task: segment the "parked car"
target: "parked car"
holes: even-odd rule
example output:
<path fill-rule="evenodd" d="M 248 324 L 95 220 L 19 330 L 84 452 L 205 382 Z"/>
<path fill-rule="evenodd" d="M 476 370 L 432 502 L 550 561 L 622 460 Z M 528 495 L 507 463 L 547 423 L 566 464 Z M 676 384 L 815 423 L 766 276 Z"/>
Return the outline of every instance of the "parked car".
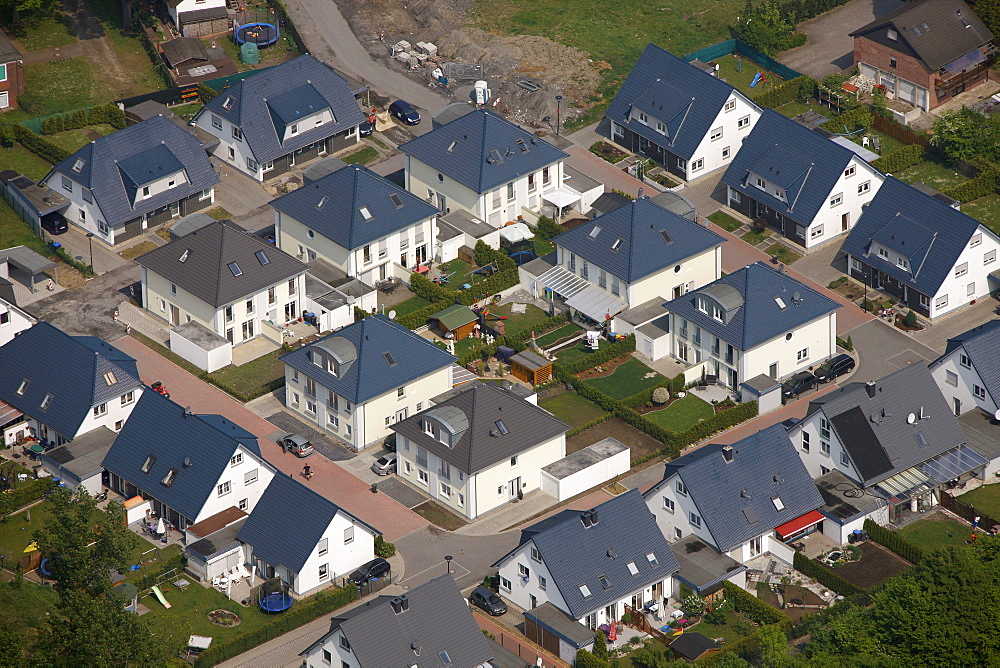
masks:
<path fill-rule="evenodd" d="M 496 593 L 485 587 L 476 587 L 470 595 L 470 602 L 493 616 L 500 616 L 505 615 L 508 609 L 506 604 Z"/>
<path fill-rule="evenodd" d="M 68 225 L 64 216 L 58 213 L 54 213 L 44 217 L 41 220 L 41 226 L 51 234 L 54 235 L 64 234 L 68 229 Z"/>
<path fill-rule="evenodd" d="M 397 455 L 394 453 L 390 453 L 381 457 L 371 466 L 371 470 L 378 475 L 383 476 L 396 472 L 397 462 Z"/>
<path fill-rule="evenodd" d="M 389 113 L 407 125 L 416 125 L 420 123 L 421 118 L 418 112 L 409 103 L 402 100 L 397 100 L 389 106 Z"/>
<path fill-rule="evenodd" d="M 819 383 L 825 383 L 834 380 L 839 376 L 847 374 L 855 368 L 856 362 L 854 358 L 847 354 L 842 354 L 834 357 L 822 364 L 814 371 L 814 375 Z"/>
<path fill-rule="evenodd" d="M 389 562 L 383 558 L 376 558 L 360 567 L 349 576 L 349 580 L 356 585 L 363 585 L 375 579 L 388 575 L 391 569 Z"/>
<path fill-rule="evenodd" d="M 359 132 L 361 137 L 371 136 L 373 132 L 373 125 L 369 121 L 365 120 L 359 124 Z"/>
<path fill-rule="evenodd" d="M 783 383 L 782 390 L 782 395 L 783 401 L 788 399 L 797 397 L 801 394 L 815 387 L 817 380 L 813 374 L 807 371 L 803 371 L 792 376 Z"/>
<path fill-rule="evenodd" d="M 286 451 L 294 454 L 299 457 L 306 457 L 314 453 L 314 448 L 308 439 L 298 434 L 288 434 L 280 440 L 280 444 Z"/>

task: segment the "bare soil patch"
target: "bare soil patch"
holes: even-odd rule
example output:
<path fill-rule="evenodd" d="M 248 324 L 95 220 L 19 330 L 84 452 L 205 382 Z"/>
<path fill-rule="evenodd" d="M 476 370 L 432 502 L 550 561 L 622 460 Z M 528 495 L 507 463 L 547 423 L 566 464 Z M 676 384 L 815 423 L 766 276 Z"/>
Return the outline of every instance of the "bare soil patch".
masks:
<path fill-rule="evenodd" d="M 613 438 L 630 447 L 630 458 L 633 463 L 663 448 L 663 444 L 657 440 L 633 427 L 618 418 L 613 418 L 567 440 L 567 454 L 571 454 L 606 438 Z"/>
<path fill-rule="evenodd" d="M 911 566 L 909 562 L 875 542 L 867 541 L 860 544 L 862 555 L 861 561 L 847 563 L 837 568 L 832 568 L 821 562 L 817 562 L 851 583 L 864 589 L 868 589 L 882 581 L 907 569 Z"/>
<path fill-rule="evenodd" d="M 589 369 L 583 371 L 576 375 L 577 378 L 584 380 L 602 377 L 609 376 L 614 372 L 617 367 L 631 359 L 632 355 L 624 355 L 613 359 Z"/>

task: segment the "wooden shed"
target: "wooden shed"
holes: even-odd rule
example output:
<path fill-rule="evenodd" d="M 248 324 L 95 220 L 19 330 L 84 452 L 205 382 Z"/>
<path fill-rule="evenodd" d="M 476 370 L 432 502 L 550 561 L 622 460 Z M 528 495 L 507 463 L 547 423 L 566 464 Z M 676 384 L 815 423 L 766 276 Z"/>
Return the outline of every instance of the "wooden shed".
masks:
<path fill-rule="evenodd" d="M 669 644 L 669 649 L 672 650 L 676 659 L 693 662 L 707 655 L 718 651 L 721 649 L 720 645 L 697 631 L 686 631 L 676 638 Z"/>
<path fill-rule="evenodd" d="M 474 327 L 478 321 L 478 317 L 472 309 L 465 305 L 455 304 L 433 315 L 429 319 L 438 328 L 442 335 L 452 333 L 456 341 L 464 339 L 473 333 Z"/>
<path fill-rule="evenodd" d="M 546 382 L 552 377 L 552 362 L 529 350 L 525 350 L 510 357 L 511 372 L 515 377 L 533 386 Z"/>
<path fill-rule="evenodd" d="M 462 245 L 457 251 L 459 259 L 471 265 L 476 266 L 476 257 L 474 249 L 466 245 Z"/>

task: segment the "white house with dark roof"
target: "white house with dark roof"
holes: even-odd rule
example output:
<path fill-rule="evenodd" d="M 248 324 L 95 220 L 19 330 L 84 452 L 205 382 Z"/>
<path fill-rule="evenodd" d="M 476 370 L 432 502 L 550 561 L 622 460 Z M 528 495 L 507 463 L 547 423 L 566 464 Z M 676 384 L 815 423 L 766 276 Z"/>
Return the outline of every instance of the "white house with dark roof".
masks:
<path fill-rule="evenodd" d="M 611 121 L 609 139 L 631 151 L 656 160 L 671 173 L 685 180 L 692 180 L 724 167 L 731 162 L 761 115 L 761 108 L 731 85 L 683 60 L 651 42 L 645 49 L 604 114 Z"/>
<path fill-rule="evenodd" d="M 719 382 L 735 390 L 745 381 L 762 374 L 780 380 L 805 368 L 813 366 L 836 354 L 836 314 L 839 304 L 779 270 L 759 262 L 743 268 L 669 302 L 665 306 L 670 313 L 669 340 L 668 354 L 689 365 L 702 365 L 706 375 L 715 376 Z"/>
<path fill-rule="evenodd" d="M 992 416 L 996 415 L 1000 402 L 1000 320 L 992 320 L 948 340 L 945 353 L 931 364 L 929 368 L 939 388 L 957 417 L 977 408 Z"/>
<path fill-rule="evenodd" d="M 311 425 L 343 442 L 353 450 L 361 450 L 384 440 L 393 424 L 430 406 L 430 399 L 452 389 L 452 376 L 455 358 L 437 346 L 382 315 L 374 315 L 280 357 L 285 365 L 285 405 Z"/>
<path fill-rule="evenodd" d="M 436 206 L 443 215 L 462 208 L 496 229 L 521 217 L 534 224 L 546 203 L 557 208 L 568 207 L 579 201 L 581 197 L 562 188 L 564 152 L 502 117 L 485 109 L 477 109 L 399 146 L 404 154 L 406 189 Z"/>
<path fill-rule="evenodd" d="M 460 386 L 452 396 L 392 426 L 397 436 L 397 474 L 441 504 L 471 520 L 541 487 L 544 467 L 565 457 L 568 426 L 543 409 L 496 385 L 474 382 Z"/>
<path fill-rule="evenodd" d="M 348 82 L 334 70 L 311 55 L 306 54 L 241 80 L 212 99 L 192 119 L 191 124 L 219 139 L 213 154 L 259 182 L 276 177 L 319 156 L 336 152 L 360 141 L 358 127 L 365 120 Z"/>
<path fill-rule="evenodd" d="M 307 308 L 306 299 L 305 264 L 230 221 L 216 221 L 135 259 L 142 269 L 142 299 L 146 311 L 174 326 L 195 321 L 236 345 L 264 335 L 264 320 L 276 326 L 297 319 Z"/>
<path fill-rule="evenodd" d="M 672 578 L 679 568 L 677 560 L 638 491 L 631 490 L 587 511 L 566 510 L 523 529 L 520 544 L 492 565 L 499 569 L 501 595 L 528 611 L 548 602 L 590 629 L 621 619 L 627 606 L 641 611 L 647 602 L 661 603 L 663 599 L 674 595 Z"/>
<path fill-rule="evenodd" d="M 220 180 L 210 163 L 204 148 L 196 138 L 164 117 L 157 116 L 92 141 L 55 166 L 41 182 L 66 197 L 71 203 L 63 212 L 67 220 L 103 243 L 114 245 L 135 237 L 152 227 L 212 206 L 214 199 L 214 187 Z"/>
<path fill-rule="evenodd" d="M 808 249 L 840 236 L 851 229 L 862 215 L 863 207 L 875 197 L 885 177 L 852 150 L 770 109 L 766 109 L 721 179 L 727 188 L 727 200 L 730 207 L 753 220 L 761 219 L 788 239 Z"/>
<path fill-rule="evenodd" d="M 791 564 L 794 550 L 788 543 L 819 528 L 823 518 L 818 512 L 823 500 L 806 468 L 799 459 L 783 425 L 777 424 L 762 430 L 731 445 L 708 445 L 666 463 L 663 479 L 644 494 L 645 501 L 663 534 L 673 541 L 680 541 L 693 535 L 742 564 L 767 552 Z"/>
<path fill-rule="evenodd" d="M 437 208 L 361 165 L 348 165 L 270 202 L 275 211 L 275 235 L 278 247 L 306 262 L 320 259 L 368 285 L 393 277 L 408 279 L 414 268 L 434 257 Z"/>
<path fill-rule="evenodd" d="M 37 323 L 37 319 L 29 313 L 18 307 L 13 284 L 0 276 L 0 346 L 4 345 L 20 333 Z"/>

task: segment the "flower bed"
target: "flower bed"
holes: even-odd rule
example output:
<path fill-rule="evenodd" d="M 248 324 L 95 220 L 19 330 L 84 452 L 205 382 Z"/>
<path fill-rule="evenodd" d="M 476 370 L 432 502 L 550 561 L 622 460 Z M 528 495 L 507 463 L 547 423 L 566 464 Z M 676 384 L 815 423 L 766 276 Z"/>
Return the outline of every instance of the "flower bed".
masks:
<path fill-rule="evenodd" d="M 219 626 L 226 627 L 233 627 L 237 626 L 241 623 L 241 619 L 236 613 L 223 609 L 216 609 L 207 614 L 209 621 Z"/>
<path fill-rule="evenodd" d="M 607 361 L 590 369 L 587 369 L 577 374 L 578 379 L 584 380 L 609 376 L 621 365 L 634 358 L 628 354 Z"/>

